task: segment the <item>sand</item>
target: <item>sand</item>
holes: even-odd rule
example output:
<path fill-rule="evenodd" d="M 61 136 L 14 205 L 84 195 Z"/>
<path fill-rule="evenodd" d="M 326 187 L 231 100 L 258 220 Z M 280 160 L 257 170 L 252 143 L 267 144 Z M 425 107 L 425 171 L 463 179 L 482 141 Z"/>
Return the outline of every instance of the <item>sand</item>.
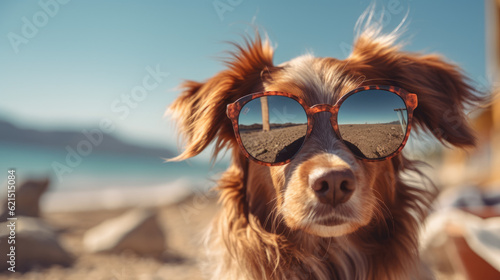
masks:
<path fill-rule="evenodd" d="M 214 193 L 198 192 L 185 198 L 181 201 L 162 206 L 156 206 L 167 239 L 167 248 L 163 259 L 145 258 L 130 253 L 112 254 L 91 254 L 84 251 L 82 242 L 82 238 L 85 231 L 107 219 L 119 216 L 132 207 L 79 211 L 46 211 L 42 213 L 42 218 L 51 225 L 60 229 L 61 238 L 64 246 L 77 257 L 76 262 L 70 267 L 53 266 L 48 268 L 39 268 L 26 273 L 15 273 L 7 272 L 0 273 L 0 279 L 65 279 L 96 279 L 202 279 L 202 274 L 198 267 L 198 260 L 201 253 L 201 236 L 215 214 L 217 209 Z"/>
<path fill-rule="evenodd" d="M 243 144 L 248 153 L 257 159 L 266 162 L 276 162 L 283 161 L 290 158 L 298 151 L 302 144 L 307 130 L 307 125 L 296 125 L 273 128 L 269 131 L 265 132 L 257 128 L 251 127 L 245 130 L 240 128 L 240 135 Z M 364 156 L 370 158 L 378 158 L 387 156 L 394 152 L 401 144 L 405 135 L 400 125 L 394 123 L 390 124 L 356 124 L 340 125 L 339 129 L 343 139 L 353 152 L 357 153 L 360 156 Z"/>
<path fill-rule="evenodd" d="M 301 146 L 305 135 L 307 131 L 307 125 L 296 125 L 292 126 L 279 128 L 274 128 L 266 132 L 259 130 L 252 130 L 242 131 L 240 128 L 240 136 L 247 152 L 255 158 L 262 161 L 267 162 L 283 161 L 292 157 Z"/>
<path fill-rule="evenodd" d="M 343 140 L 349 143 L 347 145 L 351 147 L 352 151 L 368 158 L 380 158 L 389 155 L 399 148 L 403 140 L 405 135 L 400 125 L 398 124 L 349 124 L 347 125 L 339 125 L 339 130 L 342 136 Z"/>

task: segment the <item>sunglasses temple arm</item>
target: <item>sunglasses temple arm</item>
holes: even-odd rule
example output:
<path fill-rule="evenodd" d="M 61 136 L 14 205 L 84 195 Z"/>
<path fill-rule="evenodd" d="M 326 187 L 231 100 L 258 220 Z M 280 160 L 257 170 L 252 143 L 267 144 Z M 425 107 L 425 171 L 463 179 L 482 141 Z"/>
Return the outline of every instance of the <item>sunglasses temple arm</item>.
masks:
<path fill-rule="evenodd" d="M 407 102 L 409 107 L 413 109 L 415 109 L 418 105 L 418 99 L 416 94 L 411 93 L 407 95 L 409 96 L 408 97 Z"/>

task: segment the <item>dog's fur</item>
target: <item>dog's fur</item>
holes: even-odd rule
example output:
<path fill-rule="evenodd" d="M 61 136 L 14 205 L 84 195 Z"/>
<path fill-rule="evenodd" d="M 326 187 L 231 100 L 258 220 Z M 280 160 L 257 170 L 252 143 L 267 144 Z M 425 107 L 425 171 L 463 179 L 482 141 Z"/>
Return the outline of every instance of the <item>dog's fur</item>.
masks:
<path fill-rule="evenodd" d="M 463 112 L 465 106 L 479 101 L 474 91 L 458 67 L 438 56 L 404 52 L 395 44 L 396 36 L 381 34 L 378 29 L 368 27 L 356 38 L 351 55 L 345 60 L 304 55 L 277 66 L 273 64 L 273 48 L 257 34 L 253 40 L 236 46 L 237 50 L 227 64 L 227 68 L 205 82 L 188 81 L 183 84 L 184 92 L 171 106 L 170 110 L 187 139 L 186 149 L 176 160 L 186 159 L 198 154 L 215 140 L 214 157 L 225 148 L 232 149 L 232 164 L 219 180 L 220 201 L 222 209 L 213 222 L 207 238 L 208 270 L 214 279 L 424 279 L 432 277 L 420 262 L 418 251 L 418 224 L 424 219 L 432 196 L 429 191 L 411 185 L 401 179 L 402 172 L 417 171 L 416 164 L 401 154 L 392 159 L 378 162 L 365 162 L 357 159 L 336 136 L 331 126 L 328 113 L 315 115 L 315 127 L 301 151 L 289 164 L 273 167 L 262 166 L 246 159 L 238 147 L 230 121 L 225 115 L 226 105 L 247 94 L 262 91 L 285 91 L 299 96 L 311 106 L 320 103 L 334 104 L 342 95 L 362 85 L 395 85 L 417 94 L 420 103 L 414 113 L 413 128 L 429 130 L 439 141 L 461 147 L 474 145 L 475 139 Z M 348 201 L 334 208 L 321 205 L 311 189 L 309 181 L 315 176 L 336 168 L 350 169 L 355 175 L 356 189 Z"/>

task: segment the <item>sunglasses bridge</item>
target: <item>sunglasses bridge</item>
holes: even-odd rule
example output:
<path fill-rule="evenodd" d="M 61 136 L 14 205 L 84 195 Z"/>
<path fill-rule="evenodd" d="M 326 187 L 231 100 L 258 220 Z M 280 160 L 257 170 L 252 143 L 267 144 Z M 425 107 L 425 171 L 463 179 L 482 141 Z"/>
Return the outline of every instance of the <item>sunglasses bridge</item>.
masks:
<path fill-rule="evenodd" d="M 338 132 L 337 115 L 338 115 L 339 107 L 338 105 L 322 104 L 316 104 L 311 107 L 307 108 L 304 108 L 305 112 L 306 112 L 308 125 L 307 128 L 307 135 L 308 135 L 312 132 L 313 126 L 313 116 L 319 113 L 327 112 L 331 114 L 329 118 L 333 129 L 333 131 L 338 138 L 341 139 L 341 138 Z"/>
<path fill-rule="evenodd" d="M 312 116 L 315 114 L 323 112 L 327 112 L 331 113 L 332 116 L 335 116 L 338 112 L 338 107 L 337 105 L 321 104 L 317 104 L 307 109 L 305 107 L 306 113 L 308 116 Z"/>

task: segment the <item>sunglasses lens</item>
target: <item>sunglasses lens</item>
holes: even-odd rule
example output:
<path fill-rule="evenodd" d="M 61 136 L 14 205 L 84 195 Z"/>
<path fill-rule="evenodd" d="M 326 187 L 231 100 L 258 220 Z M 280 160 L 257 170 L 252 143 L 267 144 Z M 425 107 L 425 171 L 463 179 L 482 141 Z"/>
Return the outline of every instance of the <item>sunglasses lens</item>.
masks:
<path fill-rule="evenodd" d="M 305 139 L 307 131 L 307 116 L 303 108 L 298 102 L 291 98 L 282 96 L 265 96 L 250 101 L 244 105 L 240 112 L 238 121 L 239 125 L 239 134 L 243 145 L 245 149 L 253 158 L 266 163 L 276 163 L 283 162 L 293 157 L 300 149 Z"/>
<path fill-rule="evenodd" d="M 338 121 L 339 131 L 344 142 L 348 146 L 352 152 L 361 157 L 369 159 L 376 159 L 388 156 L 398 150 L 402 143 L 406 134 L 408 122 L 408 115 L 406 106 L 402 98 L 396 94 L 385 90 L 364 90 L 356 93 L 348 97 L 340 106 L 338 114 Z"/>

